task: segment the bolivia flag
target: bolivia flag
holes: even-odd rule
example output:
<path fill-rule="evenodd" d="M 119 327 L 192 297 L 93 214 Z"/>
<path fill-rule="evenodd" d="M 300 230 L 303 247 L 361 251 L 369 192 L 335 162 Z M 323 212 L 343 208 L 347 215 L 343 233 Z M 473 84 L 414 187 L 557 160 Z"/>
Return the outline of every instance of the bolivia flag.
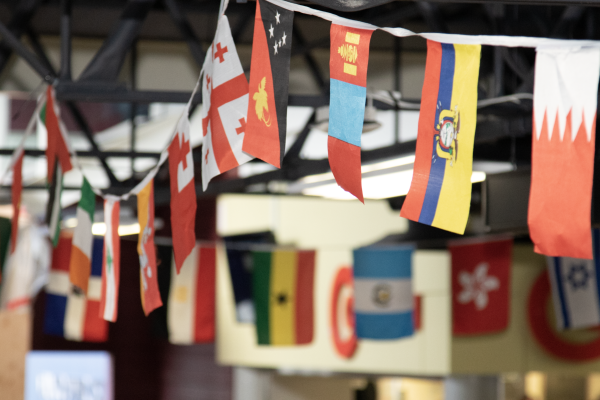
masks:
<path fill-rule="evenodd" d="M 428 50 L 419 121 L 416 155 L 412 183 L 400 215 L 405 218 L 460 234 L 464 233 L 469 214 L 471 191 L 472 159 L 476 120 L 477 88 L 481 46 L 473 45 L 444 44 L 428 40 Z"/>
<path fill-rule="evenodd" d="M 366 83 L 369 53 L 369 46 L 372 30 L 357 29 L 339 25 L 332 24 L 330 33 L 331 39 L 330 62 L 330 99 L 328 141 L 328 156 L 331 169 L 339 186 L 364 202 L 361 181 L 361 136 L 363 127 L 366 98 Z"/>
<path fill-rule="evenodd" d="M 242 150 L 279 168 L 283 160 L 285 145 L 290 63 L 292 40 L 292 32 L 294 12 L 282 8 L 265 1 L 257 0 L 249 87 L 250 93 L 248 108 L 248 120 Z"/>
<path fill-rule="evenodd" d="M 214 341 L 215 331 L 215 286 L 216 250 L 214 245 L 196 245 L 189 256 L 187 257 L 178 274 L 175 267 L 174 257 L 171 266 L 171 281 L 167 306 L 167 318 L 170 342 L 176 344 L 190 344 Z"/>
<path fill-rule="evenodd" d="M 92 226 L 95 208 L 95 195 L 87 179 L 84 176 L 81 193 L 81 198 L 78 204 L 76 215 L 77 215 L 77 225 L 74 231 L 70 262 L 70 280 L 72 284 L 81 289 L 83 293 L 87 293 L 89 279 L 91 268 L 91 255 L 93 243 Z"/>
<path fill-rule="evenodd" d="M 105 342 L 108 338 L 108 323 L 99 316 L 101 279 L 103 253 L 103 238 L 95 238 L 93 242 L 91 273 L 89 279 L 87 296 L 73 292 L 69 279 L 69 261 L 71 256 L 72 246 L 70 238 L 61 237 L 58 246 L 54 249 L 48 283 L 46 287 L 46 307 L 44 319 L 44 333 L 52 335 L 62 336 L 70 340 L 92 342 Z"/>
<path fill-rule="evenodd" d="M 253 293 L 256 312 L 256 325 L 258 345 L 286 345 L 309 344 L 313 338 L 313 298 L 315 251 L 276 250 L 272 252 L 253 252 Z"/>

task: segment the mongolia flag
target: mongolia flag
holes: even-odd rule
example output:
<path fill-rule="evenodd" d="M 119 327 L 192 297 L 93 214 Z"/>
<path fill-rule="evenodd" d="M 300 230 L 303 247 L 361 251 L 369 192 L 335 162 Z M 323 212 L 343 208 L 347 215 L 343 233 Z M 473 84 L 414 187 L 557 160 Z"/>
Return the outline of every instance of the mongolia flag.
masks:
<path fill-rule="evenodd" d="M 215 302 L 216 250 L 214 245 L 198 245 L 193 248 L 191 255 L 187 259 L 178 274 L 173 265 L 172 268 L 171 279 L 167 309 L 167 319 L 169 334 L 169 342 L 176 344 L 188 344 L 208 342 L 214 341 L 215 333 Z"/>
<path fill-rule="evenodd" d="M 468 220 L 470 204 L 473 147 L 476 122 L 477 90 L 481 45 L 472 45 L 444 44 L 428 40 L 428 49 L 419 120 L 415 165 L 411 186 L 400 215 L 405 218 L 463 235 Z"/>
<path fill-rule="evenodd" d="M 593 232 L 594 260 L 562 257 L 547 257 L 547 263 L 552 291 L 552 297 L 558 330 L 584 328 L 600 325 L 600 260 L 599 256 L 600 244 L 600 233 L 596 228 Z"/>
<path fill-rule="evenodd" d="M 595 143 L 597 97 L 600 65 L 600 48 L 538 48 L 535 65 L 532 167 L 532 171 L 528 218 L 529 231 L 536 252 L 550 256 L 555 256 L 592 259 L 591 209 Z"/>
<path fill-rule="evenodd" d="M 55 101 L 54 90 L 52 86 L 48 86 L 46 97 L 46 105 L 42 112 L 41 118 L 45 124 L 47 132 L 47 151 L 46 149 L 48 181 L 51 183 L 54 175 L 55 162 L 57 158 L 62 168 L 62 173 L 66 173 L 72 169 L 67 141 L 67 134 L 62 123 L 58 106 Z"/>
<path fill-rule="evenodd" d="M 332 24 L 330 32 L 331 47 L 330 54 L 330 94 L 328 152 L 329 163 L 337 183 L 345 190 L 349 192 L 364 203 L 361 179 L 361 136 L 363 127 L 366 98 L 366 85 L 370 39 L 373 31 Z"/>
<path fill-rule="evenodd" d="M 313 300 L 315 257 L 315 251 L 276 250 L 272 252 L 253 252 L 253 293 L 256 316 L 256 326 L 258 345 L 290 345 L 307 344 L 312 342 L 314 321 Z"/>
<path fill-rule="evenodd" d="M 146 316 L 155 309 L 162 306 L 162 302 L 158 285 L 158 279 L 156 250 L 154 240 L 155 229 L 154 224 L 154 192 L 153 179 L 137 194 L 138 200 L 138 218 L 140 229 L 137 248 L 140 261 L 140 278 L 142 307 Z"/>
<path fill-rule="evenodd" d="M 279 169 L 283 161 L 285 146 L 290 63 L 292 40 L 292 32 L 294 12 L 287 10 L 265 1 L 257 0 L 249 87 L 251 92 L 248 111 L 248 121 L 243 146 L 244 151 L 273 165 Z"/>
<path fill-rule="evenodd" d="M 404 247 L 369 247 L 354 250 L 354 305 L 356 334 L 358 338 L 386 340 L 395 339 L 412 335 L 414 331 L 414 302 L 412 286 L 412 274 L 411 270 L 413 249 Z"/>
<path fill-rule="evenodd" d="M 120 239 L 118 233 L 120 205 L 119 201 L 114 199 L 107 199 L 104 203 L 104 214 L 106 229 L 104 244 L 104 255 L 102 267 L 102 281 L 100 311 L 100 317 L 112 322 L 116 322 L 117 318 L 120 269 Z"/>
<path fill-rule="evenodd" d="M 195 245 L 195 223 L 197 206 L 194 179 L 194 165 L 192 153 L 190 146 L 190 127 L 187 110 L 178 121 L 176 134 L 168 148 L 169 156 L 169 167 L 171 200 L 170 204 L 171 216 L 171 228 L 175 261 L 178 272 Z"/>
<path fill-rule="evenodd" d="M 251 156 L 242 151 L 247 122 L 248 102 L 248 82 L 246 78 L 235 47 L 227 17 L 222 15 L 219 21 L 215 37 L 204 61 L 204 74 L 202 82 L 202 123 L 204 136 L 202 150 L 202 178 L 203 190 L 207 189 L 208 184 L 213 177 L 230 170 L 251 160 Z"/>
<path fill-rule="evenodd" d="M 95 208 L 95 195 L 87 179 L 84 176 L 81 193 L 81 198 L 78 204 L 76 213 L 77 219 L 77 225 L 74 231 L 72 245 L 70 264 L 70 279 L 71 283 L 80 289 L 84 294 L 87 293 L 87 289 L 91 268 L 91 257 L 93 242 L 92 227 Z"/>
<path fill-rule="evenodd" d="M 44 333 L 52 335 L 62 336 L 72 341 L 103 342 L 108 339 L 108 323 L 99 316 L 100 303 L 103 242 L 103 238 L 95 238 L 93 242 L 91 273 L 89 278 L 87 295 L 73 291 L 69 278 L 69 269 L 72 247 L 71 238 L 61 237 L 58 245 L 54 250 L 48 284 L 46 286 L 46 307 L 44 319 Z"/>
<path fill-rule="evenodd" d="M 13 213 L 13 217 L 11 225 L 11 238 L 12 240 L 10 248 L 10 254 L 14 253 L 16 247 L 18 234 L 21 199 L 22 187 L 22 171 L 23 153 L 21 150 L 21 154 L 18 156 L 13 168 L 13 180 L 11 189 L 11 193 Z"/>

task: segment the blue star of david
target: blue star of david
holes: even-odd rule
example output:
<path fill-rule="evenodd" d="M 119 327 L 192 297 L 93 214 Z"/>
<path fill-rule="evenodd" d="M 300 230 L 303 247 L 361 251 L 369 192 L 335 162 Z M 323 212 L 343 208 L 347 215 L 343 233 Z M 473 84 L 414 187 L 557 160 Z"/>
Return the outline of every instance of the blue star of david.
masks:
<path fill-rule="evenodd" d="M 590 274 L 585 264 L 580 264 L 576 265 L 571 266 L 567 276 L 567 280 L 573 289 L 576 290 L 580 288 L 583 289 L 587 286 L 588 281 L 590 277 Z"/>

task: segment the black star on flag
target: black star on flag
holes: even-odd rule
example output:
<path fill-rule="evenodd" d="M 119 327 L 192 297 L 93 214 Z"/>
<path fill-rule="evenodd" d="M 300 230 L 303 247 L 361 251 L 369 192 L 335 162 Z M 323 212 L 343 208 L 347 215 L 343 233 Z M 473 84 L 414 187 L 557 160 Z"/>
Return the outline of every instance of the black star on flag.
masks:
<path fill-rule="evenodd" d="M 248 119 L 242 151 L 280 168 L 284 156 L 287 121 L 286 120 L 288 100 L 289 74 L 292 39 L 292 31 L 294 12 L 279 7 L 265 1 L 257 0 L 252 53 L 249 92 Z"/>

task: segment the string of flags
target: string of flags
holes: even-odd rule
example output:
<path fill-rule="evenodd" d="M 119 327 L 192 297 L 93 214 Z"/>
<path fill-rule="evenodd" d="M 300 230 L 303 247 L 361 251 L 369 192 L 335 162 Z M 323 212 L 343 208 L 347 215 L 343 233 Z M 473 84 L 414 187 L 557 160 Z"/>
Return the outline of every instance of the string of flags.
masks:
<path fill-rule="evenodd" d="M 481 45 L 537 47 L 534 95 L 532 180 L 528 222 L 536 251 L 555 257 L 593 258 L 590 218 L 598 80 L 600 68 L 600 42 L 517 37 L 452 35 L 432 33 L 417 34 L 402 28 L 382 28 L 280 0 L 257 0 L 250 82 L 246 78 L 237 54 L 223 2 L 215 35 L 194 91 L 154 169 L 131 191 L 121 196 L 105 195 L 86 180 L 75 150 L 71 148 L 52 85 L 40 98 L 22 141 L 12 156 L 10 168 L 13 172 L 12 199 L 14 212 L 11 253 L 15 252 L 22 181 L 21 173 L 25 138 L 30 135 L 36 122 L 45 125 L 48 135 L 47 161 L 50 190 L 47 219 L 53 247 L 69 247 L 68 270 L 54 271 L 52 289 L 65 309 L 62 328 L 71 337 L 82 338 L 82 303 L 105 321 L 117 321 L 120 256 L 118 230 L 120 201 L 137 194 L 141 230 L 138 246 L 142 302 L 145 314 L 162 305 L 157 280 L 154 228 L 153 180 L 160 166 L 169 160 L 173 246 L 174 289 L 168 305 L 174 315 L 185 315 L 188 326 L 173 339 L 185 344 L 214 336 L 214 327 L 200 333 L 197 328 L 212 317 L 175 304 L 201 293 L 192 286 L 183 289 L 183 284 L 196 285 L 201 274 L 196 268 L 214 258 L 214 250 L 198 248 L 195 236 L 196 193 L 188 114 L 195 92 L 202 89 L 202 185 L 205 190 L 212 178 L 257 157 L 281 169 L 285 147 L 286 117 L 294 11 L 308 14 L 331 21 L 330 84 L 331 89 L 328 148 L 330 167 L 339 185 L 363 202 L 360 168 L 360 139 L 366 99 L 366 83 L 370 38 L 377 28 L 399 37 L 418 35 L 427 39 L 427 58 L 419 122 L 413 181 L 401 213 L 403 217 L 457 233 L 464 233 L 469 212 L 473 147 L 476 120 L 477 86 Z M 312 292 L 304 293 L 314 278 L 314 253 L 274 252 L 253 253 L 257 274 L 253 274 L 253 315 L 260 344 L 300 344 L 312 341 L 312 314 Z M 76 235 L 69 244 L 60 242 L 60 200 L 64 174 L 76 167 L 84 176 L 81 199 L 78 205 Z M 491 266 L 477 266 L 472 277 L 459 274 L 457 282 L 464 287 L 482 284 L 487 294 L 465 290 L 455 307 L 473 302 L 475 309 L 485 303 L 484 299 L 507 288 L 507 275 L 497 275 L 495 280 L 485 278 Z M 357 251 L 356 282 L 371 288 L 373 278 L 394 278 L 389 294 L 405 286 L 410 278 L 410 268 L 398 276 L 368 275 L 375 270 L 363 251 Z M 91 234 L 96 194 L 104 199 L 106 235 L 102 244 L 102 260 L 98 268 L 97 242 Z M 394 304 L 388 316 L 404 321 L 399 336 L 411 334 L 411 291 L 402 291 L 402 303 Z M 357 330 L 364 337 L 376 337 L 360 322 L 369 311 L 368 299 L 356 303 Z M 294 300 L 305 298 L 307 303 L 297 302 L 284 314 L 277 311 L 272 298 L 283 304 L 291 300 L 278 292 L 294 290 Z M 481 332 L 481 328 L 465 327 L 457 323 L 455 333 Z M 280 261 L 296 267 L 281 276 Z M 285 331 L 272 328 L 273 321 L 285 321 Z M 410 259 L 409 250 L 402 250 L 397 257 Z M 70 315 L 77 310 L 77 324 Z"/>

